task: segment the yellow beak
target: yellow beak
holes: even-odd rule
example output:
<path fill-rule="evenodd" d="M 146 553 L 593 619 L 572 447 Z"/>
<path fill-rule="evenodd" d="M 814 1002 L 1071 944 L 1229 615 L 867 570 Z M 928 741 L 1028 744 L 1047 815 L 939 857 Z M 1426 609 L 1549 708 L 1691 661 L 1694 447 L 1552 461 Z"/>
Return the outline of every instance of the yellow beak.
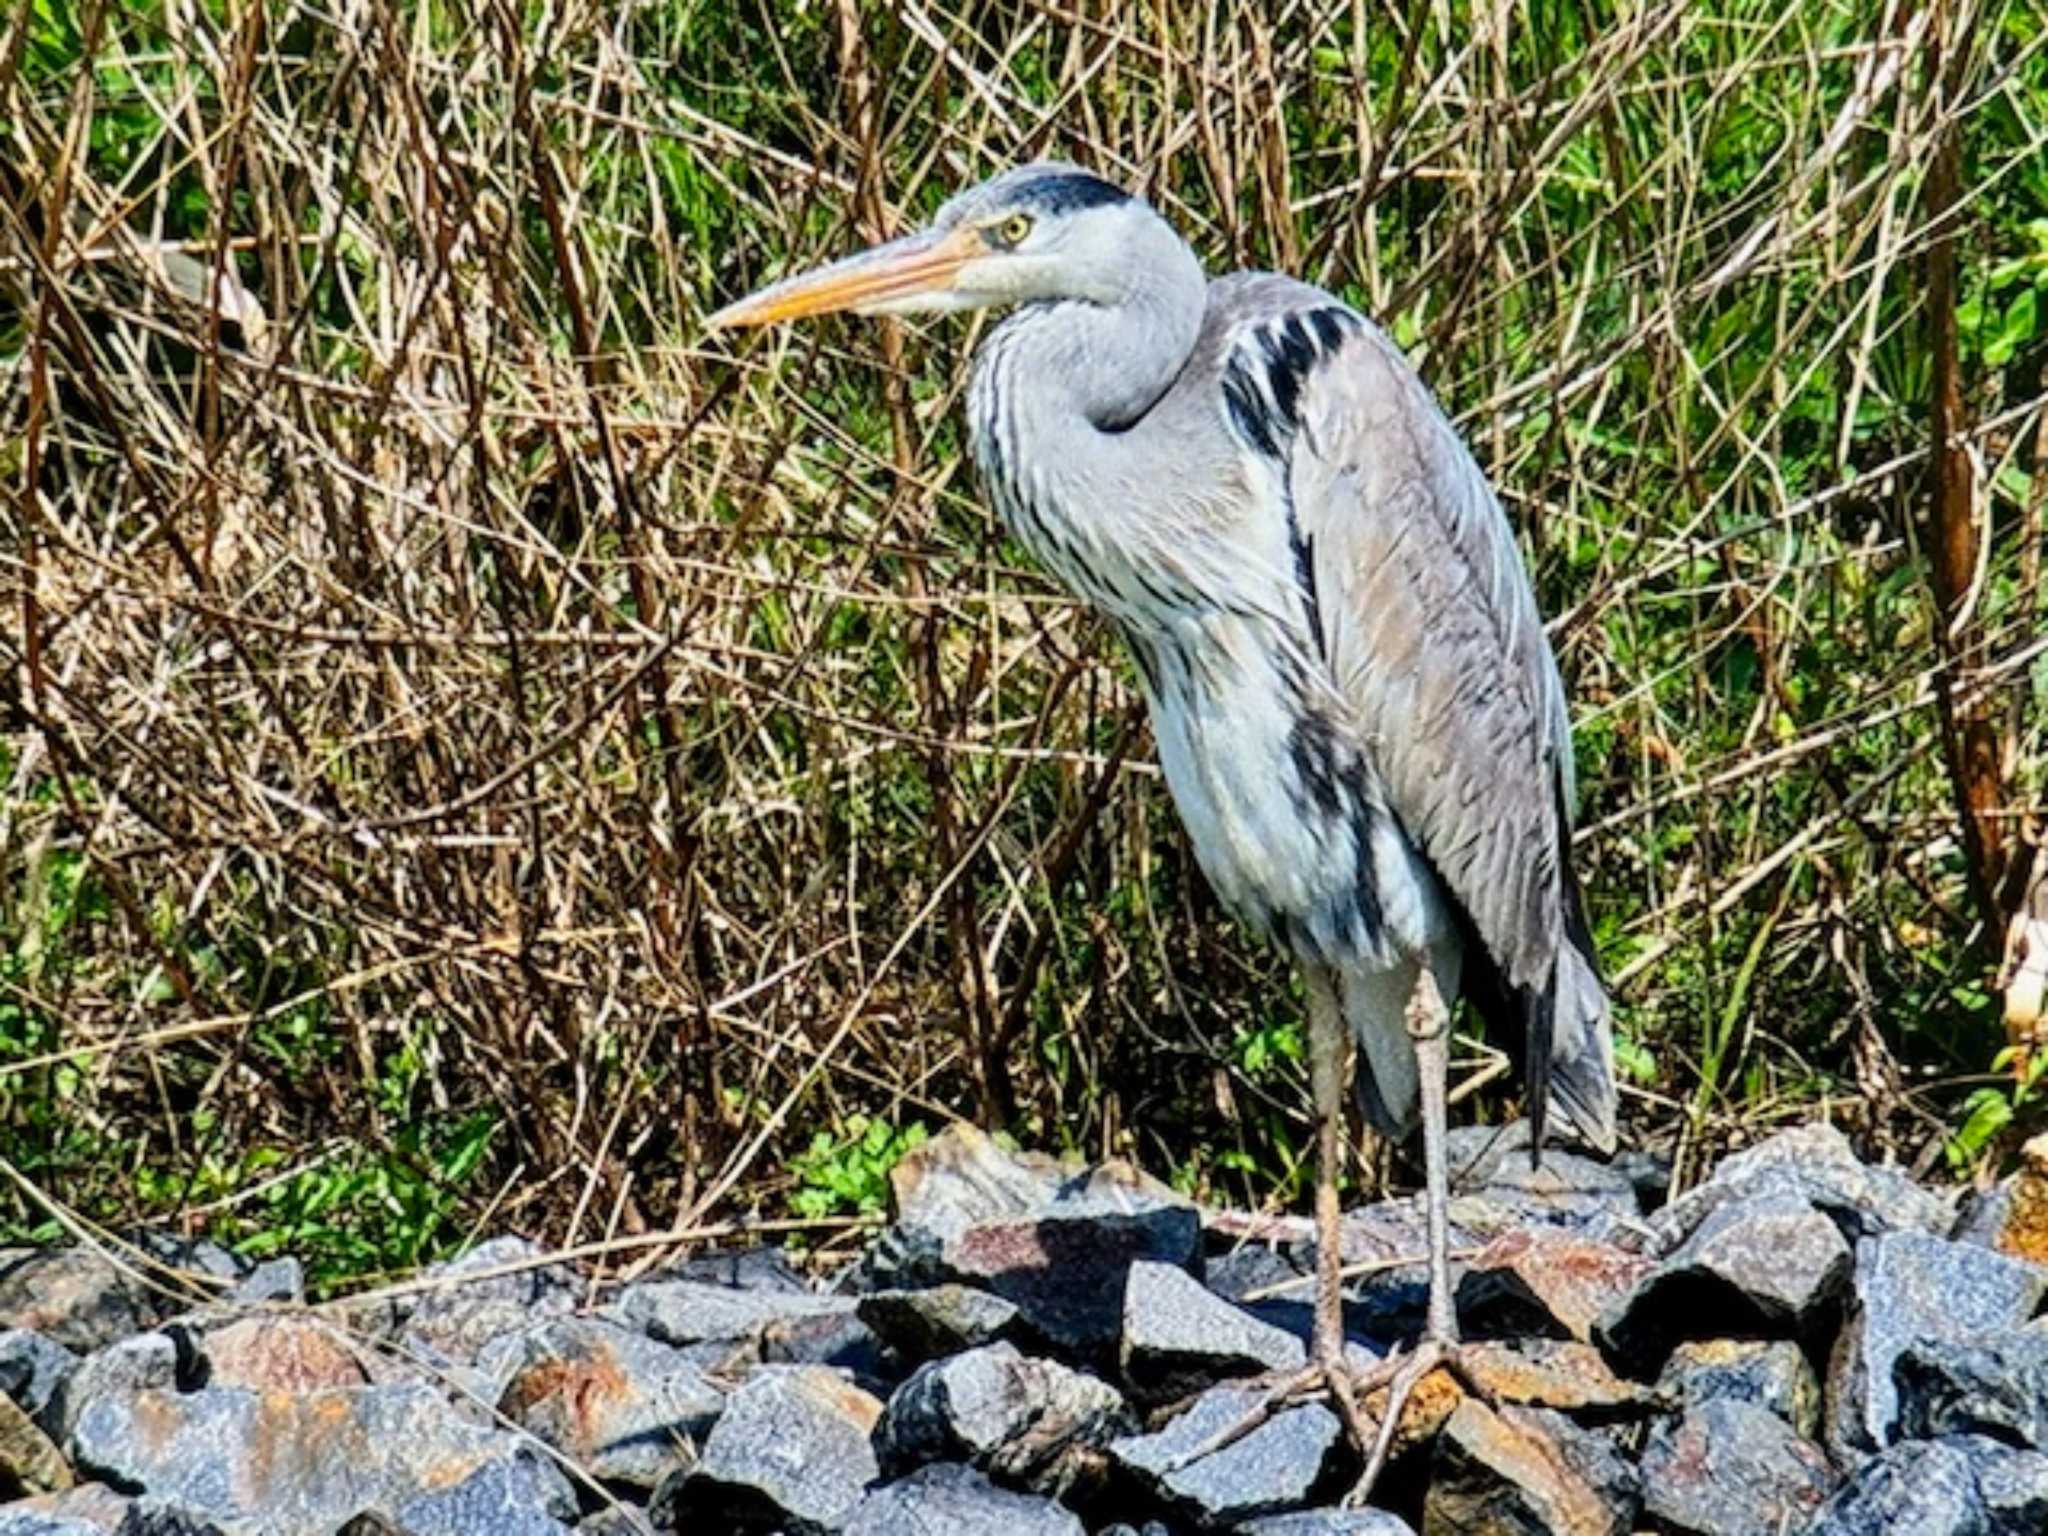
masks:
<path fill-rule="evenodd" d="M 870 249 L 821 268 L 780 281 L 714 313 L 705 323 L 712 329 L 761 326 L 804 317 L 848 310 L 866 312 L 891 303 L 951 289 L 961 266 L 973 256 L 986 254 L 986 248 L 975 230 L 962 227 L 940 236 L 921 232 Z"/>

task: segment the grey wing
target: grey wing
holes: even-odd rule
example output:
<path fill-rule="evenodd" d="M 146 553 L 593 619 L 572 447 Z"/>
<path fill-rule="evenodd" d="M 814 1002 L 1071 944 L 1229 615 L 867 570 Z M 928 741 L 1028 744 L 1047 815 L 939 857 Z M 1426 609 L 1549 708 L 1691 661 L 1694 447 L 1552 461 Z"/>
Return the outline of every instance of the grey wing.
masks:
<path fill-rule="evenodd" d="M 1523 1035 L 1532 1119 L 1553 1098 L 1591 1142 L 1612 1145 L 1615 1104 L 1608 1013 L 1568 856 L 1573 776 L 1563 689 L 1510 528 L 1482 473 L 1408 362 L 1372 325 L 1325 296 L 1290 284 L 1296 303 L 1240 333 L 1223 385 L 1232 418 L 1262 426 L 1282 466 L 1296 573 L 1330 679 L 1385 786 L 1390 808 L 1455 901 L 1467 941 L 1468 997 Z"/>

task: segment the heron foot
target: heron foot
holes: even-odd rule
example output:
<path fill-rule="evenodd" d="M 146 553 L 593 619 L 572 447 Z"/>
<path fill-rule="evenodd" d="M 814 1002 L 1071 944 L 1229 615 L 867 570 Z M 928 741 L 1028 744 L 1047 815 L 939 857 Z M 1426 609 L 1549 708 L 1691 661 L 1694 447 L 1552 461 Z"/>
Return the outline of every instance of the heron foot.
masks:
<path fill-rule="evenodd" d="M 1453 1405 L 1457 1396 L 1471 1396 L 1488 1405 L 1497 1406 L 1493 1390 L 1464 1362 L 1460 1339 L 1427 1332 L 1408 1352 L 1391 1356 L 1372 1372 L 1369 1380 L 1362 1382 L 1361 1402 L 1376 1424 L 1369 1442 L 1353 1437 L 1365 1458 L 1365 1470 L 1340 1503 L 1344 1509 L 1364 1506 L 1391 1455 L 1401 1425 L 1418 1388 L 1435 1373 L 1442 1372 L 1455 1383 Z M 1383 1399 L 1374 1404 L 1369 1397 L 1384 1390 Z"/>

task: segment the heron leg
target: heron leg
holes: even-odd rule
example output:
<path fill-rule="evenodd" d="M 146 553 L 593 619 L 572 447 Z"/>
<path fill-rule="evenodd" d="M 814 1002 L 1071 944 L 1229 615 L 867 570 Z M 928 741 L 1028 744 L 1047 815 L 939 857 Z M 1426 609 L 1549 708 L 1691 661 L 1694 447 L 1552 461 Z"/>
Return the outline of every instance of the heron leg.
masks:
<path fill-rule="evenodd" d="M 1386 1395 L 1363 1475 L 1344 1502 L 1348 1505 L 1362 1504 L 1384 1467 L 1406 1404 L 1420 1382 L 1436 1369 L 1449 1369 L 1471 1390 L 1478 1390 L 1457 1358 L 1460 1340 L 1449 1270 L 1447 1121 L 1449 1010 L 1427 962 L 1421 966 L 1403 1018 L 1417 1057 L 1423 1125 L 1429 1284 L 1425 1332 L 1413 1350 L 1397 1362 L 1386 1382 Z"/>
<path fill-rule="evenodd" d="M 1362 1372 L 1348 1360 L 1342 1312 L 1342 1231 L 1338 1184 L 1344 1150 L 1343 1101 L 1349 1039 L 1333 977 L 1315 967 L 1305 967 L 1310 1062 L 1317 1135 L 1317 1183 L 1315 1205 L 1317 1260 L 1310 1358 L 1306 1367 L 1269 1381 L 1263 1397 L 1238 1421 L 1179 1456 L 1175 1466 L 1186 1466 L 1243 1438 L 1287 1406 L 1321 1393 L 1331 1400 L 1361 1456 L 1369 1454 L 1375 1442 L 1373 1428 L 1358 1406 L 1363 1393 L 1385 1381 L 1380 1369 Z"/>

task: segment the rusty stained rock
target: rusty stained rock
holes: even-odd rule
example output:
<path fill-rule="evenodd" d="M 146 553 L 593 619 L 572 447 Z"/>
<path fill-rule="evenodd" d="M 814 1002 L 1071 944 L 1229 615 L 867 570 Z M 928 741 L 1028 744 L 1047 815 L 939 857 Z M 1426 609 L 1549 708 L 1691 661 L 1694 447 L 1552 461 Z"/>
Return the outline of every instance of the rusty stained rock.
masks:
<path fill-rule="evenodd" d="M 724 1396 L 682 1352 L 594 1317 L 555 1319 L 511 1341 L 507 1358 L 497 1363 L 506 1373 L 506 1383 L 497 1403 L 497 1410 L 596 1478 L 651 1491 L 669 1474 L 685 1466 L 723 1408 Z"/>
<path fill-rule="evenodd" d="M 293 1393 L 364 1385 L 368 1378 L 362 1363 L 343 1335 L 313 1318 L 288 1315 L 242 1317 L 206 1333 L 201 1345 L 207 1385 Z"/>
<path fill-rule="evenodd" d="M 1504 1233 L 1469 1262 L 1457 1298 L 1459 1316 L 1471 1329 L 1500 1333 L 1543 1333 L 1590 1343 L 1594 1321 L 1624 1298 L 1656 1265 L 1653 1259 L 1561 1229 L 1538 1227 Z"/>
<path fill-rule="evenodd" d="M 517 1463 L 501 1493 L 515 1483 L 525 1504 L 557 1519 L 574 1517 L 575 1497 L 554 1467 L 515 1435 L 466 1423 L 439 1393 L 424 1386 L 400 1385 L 327 1390 L 299 1395 L 226 1388 L 100 1396 L 85 1408 L 73 1441 L 76 1468 L 120 1486 L 147 1488 L 152 1495 L 204 1514 L 234 1536 L 324 1536 L 365 1509 L 396 1517 L 411 1500 L 465 1483 L 494 1461 Z"/>
<path fill-rule="evenodd" d="M 1423 1536 L 1625 1536 L 1633 1513 L 1596 1489 L 1563 1441 L 1566 1426 L 1536 1410 L 1507 1406 L 1497 1412 L 1471 1398 L 1460 1403 L 1436 1441 L 1434 1471 L 1423 1510 Z"/>

